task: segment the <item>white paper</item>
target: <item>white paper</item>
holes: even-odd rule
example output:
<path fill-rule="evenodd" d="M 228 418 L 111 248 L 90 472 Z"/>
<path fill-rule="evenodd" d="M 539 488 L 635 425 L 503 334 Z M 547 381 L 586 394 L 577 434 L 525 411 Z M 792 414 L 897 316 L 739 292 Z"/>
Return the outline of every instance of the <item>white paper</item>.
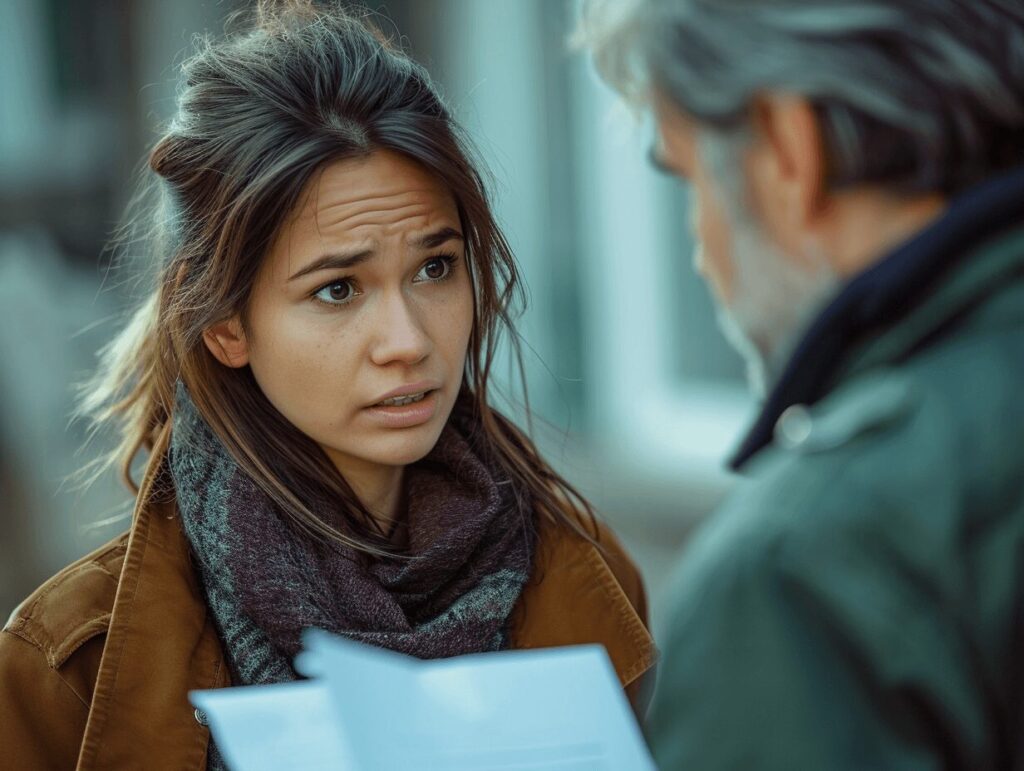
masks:
<path fill-rule="evenodd" d="M 425 662 L 311 630 L 305 638 L 307 649 L 296 661 L 297 669 L 313 679 L 295 684 L 228 689 L 193 693 L 193 702 L 207 712 L 216 739 L 232 771 L 300 768 L 376 771 L 653 771 L 655 767 L 605 650 L 597 645 L 492 653 Z"/>
<path fill-rule="evenodd" d="M 205 713 L 218 748 L 230 769 L 241 771 L 308 769 L 312 771 L 360 771 L 334 712 L 326 683 L 318 679 L 277 685 L 240 687 L 190 692 L 190 700 Z"/>

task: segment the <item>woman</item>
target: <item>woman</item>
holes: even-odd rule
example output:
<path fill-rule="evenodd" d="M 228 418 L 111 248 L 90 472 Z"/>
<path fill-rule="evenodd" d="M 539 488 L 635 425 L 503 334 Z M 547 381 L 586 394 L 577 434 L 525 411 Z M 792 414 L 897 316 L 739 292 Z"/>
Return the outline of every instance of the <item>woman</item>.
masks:
<path fill-rule="evenodd" d="M 486 402 L 497 333 L 507 324 L 518 283 L 514 261 L 490 211 L 480 178 L 425 72 L 358 19 L 295 2 L 261 7 L 252 29 L 204 46 L 186 65 L 177 118 L 149 156 L 165 206 L 155 214 L 159 272 L 156 290 L 108 351 L 85 405 L 101 424 L 115 423 L 124 439 L 116 455 L 138 498 L 129 532 L 57 574 L 18 608 L 0 638 L 0 741 L 5 766 L 16 768 L 202 768 L 222 765 L 202 720 L 187 704 L 188 690 L 291 680 L 301 629 L 314 626 L 422 658 L 586 642 L 604 643 L 636 709 L 654 657 L 639 574 L 611 535 L 594 524 L 586 502 L 540 458 L 531 442 Z M 132 484 L 131 463 L 144 451 L 149 457 L 140 485 Z"/>

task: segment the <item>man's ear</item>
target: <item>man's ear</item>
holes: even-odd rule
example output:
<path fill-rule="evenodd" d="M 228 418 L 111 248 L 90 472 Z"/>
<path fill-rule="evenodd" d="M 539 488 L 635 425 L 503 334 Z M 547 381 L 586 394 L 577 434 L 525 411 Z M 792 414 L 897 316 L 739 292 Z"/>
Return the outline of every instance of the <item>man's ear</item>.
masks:
<path fill-rule="evenodd" d="M 780 209 L 778 213 L 790 228 L 802 230 L 814 223 L 827 207 L 828 200 L 826 182 L 828 164 L 823 140 L 817 116 L 809 101 L 801 96 L 784 95 L 760 98 L 755 104 L 753 117 L 759 140 L 763 143 L 761 157 L 762 164 L 767 167 L 767 175 L 772 179 L 771 186 Z"/>
<path fill-rule="evenodd" d="M 228 367 L 237 368 L 244 366 L 249 363 L 249 353 L 248 344 L 240 318 L 236 316 L 207 328 L 203 333 L 204 342 L 211 353 L 220 363 Z"/>

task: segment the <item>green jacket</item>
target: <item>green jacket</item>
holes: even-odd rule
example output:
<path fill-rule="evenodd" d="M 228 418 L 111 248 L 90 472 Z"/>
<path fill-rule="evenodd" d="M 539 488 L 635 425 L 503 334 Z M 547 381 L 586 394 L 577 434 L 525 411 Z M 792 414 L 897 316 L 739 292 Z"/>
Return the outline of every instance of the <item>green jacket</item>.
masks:
<path fill-rule="evenodd" d="M 927 265 L 928 251 L 956 252 L 933 284 L 918 292 L 890 265 L 873 295 L 862 291 L 858 310 L 874 317 L 856 336 L 817 353 L 835 359 L 822 392 L 807 405 L 776 397 L 775 433 L 749 464 L 751 477 L 696 536 L 675 578 L 670 628 L 648 733 L 659 768 L 698 771 L 725 769 L 967 769 L 1024 768 L 1024 215 L 1024 174 L 1016 174 L 965 207 L 955 204 L 946 220 L 898 255 Z M 881 292 L 893 297 L 884 313 L 864 306 Z M 993 220 L 977 214 L 984 203 L 1003 207 Z M 816 362 L 813 345 L 802 348 L 805 370 Z"/>

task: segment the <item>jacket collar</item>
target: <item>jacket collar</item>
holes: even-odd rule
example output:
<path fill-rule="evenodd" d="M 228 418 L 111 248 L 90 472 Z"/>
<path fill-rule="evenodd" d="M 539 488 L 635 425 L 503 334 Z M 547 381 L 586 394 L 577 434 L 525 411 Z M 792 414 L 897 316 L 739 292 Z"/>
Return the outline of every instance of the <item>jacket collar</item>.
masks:
<path fill-rule="evenodd" d="M 623 687 L 630 686 L 655 665 L 657 653 L 652 637 L 601 552 L 592 544 L 568 532 L 567 528 L 542 519 L 539 526 L 538 543 L 534 574 L 525 588 L 511 620 L 510 637 L 513 648 L 541 648 L 579 644 L 602 641 Z"/>
<path fill-rule="evenodd" d="M 78 770 L 138 767 L 140 748 L 169 768 L 196 769 L 205 767 L 209 730 L 198 723 L 187 697 L 190 690 L 225 687 L 230 684 L 228 669 L 169 490 L 166 455 L 171 430 L 166 426 L 154 445 L 138 498 L 78 764 Z M 515 648 L 536 648 L 598 641 L 604 643 L 622 684 L 627 687 L 653 666 L 656 654 L 652 638 L 600 552 L 591 544 L 544 520 L 540 524 L 534 575 L 525 588 L 511 620 L 510 639 Z"/>
<path fill-rule="evenodd" d="M 848 283 L 814 322 L 797 347 L 748 434 L 729 463 L 737 470 L 771 442 L 776 423 L 786 409 L 794 404 L 812 405 L 829 393 L 842 378 L 862 369 L 869 361 L 877 367 L 880 357 L 861 357 L 867 349 L 882 350 L 872 343 L 913 316 L 932 320 L 914 330 L 914 339 L 893 348 L 891 362 L 898 354 L 909 355 L 917 344 L 924 344 L 941 325 L 998 286 L 998 279 L 1020 268 L 1021 260 L 999 253 L 983 270 L 971 265 L 984 247 L 1024 223 L 1024 168 L 1018 168 L 970 190 L 953 200 L 945 214 L 928 228 Z M 958 281 L 965 270 L 973 274 L 967 282 Z M 918 313 L 927 306 L 927 314 Z"/>

